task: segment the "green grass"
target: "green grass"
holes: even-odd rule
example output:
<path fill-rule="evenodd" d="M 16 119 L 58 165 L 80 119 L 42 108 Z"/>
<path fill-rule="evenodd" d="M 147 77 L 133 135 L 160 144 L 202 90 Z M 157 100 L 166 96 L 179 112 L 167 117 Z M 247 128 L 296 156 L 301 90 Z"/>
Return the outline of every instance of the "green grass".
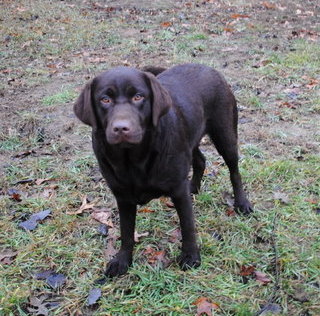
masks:
<path fill-rule="evenodd" d="M 74 90 L 64 89 L 60 92 L 50 96 L 46 96 L 42 101 L 42 104 L 46 106 L 50 106 L 62 104 L 75 100 L 77 94 Z"/>

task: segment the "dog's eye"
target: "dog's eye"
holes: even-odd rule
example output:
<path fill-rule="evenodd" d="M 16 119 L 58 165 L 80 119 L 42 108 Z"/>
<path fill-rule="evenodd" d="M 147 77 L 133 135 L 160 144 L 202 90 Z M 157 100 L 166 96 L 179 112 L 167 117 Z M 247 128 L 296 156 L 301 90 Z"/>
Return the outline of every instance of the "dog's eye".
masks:
<path fill-rule="evenodd" d="M 136 102 L 140 101 L 144 99 L 143 95 L 142 95 L 138 93 L 131 99 L 135 102 Z"/>
<path fill-rule="evenodd" d="M 103 97 L 101 100 L 102 103 L 105 104 L 110 104 L 112 101 L 112 99 L 108 97 Z"/>

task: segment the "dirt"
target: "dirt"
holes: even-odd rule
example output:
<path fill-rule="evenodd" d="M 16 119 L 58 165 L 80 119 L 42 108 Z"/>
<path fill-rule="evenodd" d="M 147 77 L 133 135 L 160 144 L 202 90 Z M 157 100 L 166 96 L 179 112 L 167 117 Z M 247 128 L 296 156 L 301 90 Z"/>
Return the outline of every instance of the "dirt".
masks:
<path fill-rule="evenodd" d="M 253 94 L 259 92 L 265 106 L 264 111 L 250 109 L 244 104 L 239 104 L 245 108 L 240 114 L 240 118 L 250 118 L 251 122 L 240 124 L 241 142 L 263 145 L 264 150 L 271 151 L 276 155 L 283 152 L 285 146 L 301 146 L 308 151 L 317 152 L 317 142 L 314 137 L 312 122 L 319 118 L 319 114 L 313 114 L 312 120 L 307 120 L 304 116 L 286 119 L 281 119 L 277 122 L 270 122 L 267 116 L 275 112 L 274 104 L 269 104 L 268 98 L 280 92 L 284 88 L 283 84 L 277 85 L 260 77 L 250 69 L 245 68 L 244 63 L 252 59 L 252 67 L 260 61 L 268 50 L 282 51 L 284 55 L 290 50 L 292 39 L 295 34 L 303 31 L 314 32 L 318 26 L 316 15 L 318 7 L 315 1 L 288 3 L 284 1 L 275 3 L 253 1 L 243 4 L 240 0 L 233 4 L 226 1 L 205 1 L 193 3 L 189 2 L 163 1 L 159 4 L 151 3 L 147 1 L 110 1 L 92 6 L 98 14 L 107 12 L 109 18 L 117 20 L 131 18 L 133 23 L 138 21 L 142 26 L 154 19 L 158 22 L 157 11 L 162 21 L 159 27 L 177 33 L 171 41 L 187 33 L 193 27 L 201 23 L 202 32 L 212 38 L 222 38 L 216 41 L 218 45 L 195 53 L 194 62 L 213 60 L 218 70 L 222 71 L 236 89 L 243 89 L 243 78 Z M 45 96 L 52 95 L 64 85 L 74 86 L 79 89 L 95 72 L 86 73 L 80 72 L 68 73 L 68 69 L 59 70 L 44 76 L 46 82 L 30 87 L 23 71 L 16 77 L 10 73 L 6 78 L 7 82 L 2 90 L 1 131 L 5 134 L 15 126 L 21 126 L 20 112 L 25 111 L 36 112 L 42 118 L 50 118 L 44 127 L 48 138 L 54 139 L 58 136 L 69 139 L 73 143 L 78 141 L 72 132 L 75 122 L 72 110 L 72 102 L 52 108 L 45 108 L 40 102 Z M 88 51 L 81 59 L 108 56 L 108 65 L 126 64 L 139 67 L 148 64 L 170 66 L 172 63 L 165 49 L 148 53 L 133 48 L 122 61 L 109 55 L 108 50 L 94 51 Z M 143 28 L 135 26 L 119 30 L 119 34 L 124 37 L 151 40 L 153 34 L 159 31 L 155 28 L 143 34 Z M 273 135 L 280 131 L 290 131 L 283 144 Z M 58 56 L 62 61 L 70 59 L 74 53 L 70 51 L 69 56 Z M 243 36 L 252 36 L 252 40 L 243 40 Z M 237 28 L 246 30 L 239 32 L 230 30 Z M 166 46 L 166 40 L 158 46 L 162 48 Z M 84 10 L 93 3 L 87 2 Z M 178 30 L 177 24 L 183 25 Z"/>

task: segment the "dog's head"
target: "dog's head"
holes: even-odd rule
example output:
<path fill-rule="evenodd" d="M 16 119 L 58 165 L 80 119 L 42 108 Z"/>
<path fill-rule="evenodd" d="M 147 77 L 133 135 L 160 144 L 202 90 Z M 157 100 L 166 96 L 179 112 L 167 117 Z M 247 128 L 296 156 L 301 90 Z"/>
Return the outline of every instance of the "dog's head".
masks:
<path fill-rule="evenodd" d="M 172 103 L 171 97 L 167 91 L 151 73 L 143 72 L 133 68 L 125 67 L 118 67 L 103 73 L 95 78 L 85 86 L 74 106 L 74 112 L 79 119 L 86 124 L 91 126 L 96 129 L 103 128 L 106 135 L 107 142 L 113 145 L 120 144 L 139 144 L 142 140 L 147 128 L 151 128 L 156 127 L 161 116 L 167 113 Z"/>

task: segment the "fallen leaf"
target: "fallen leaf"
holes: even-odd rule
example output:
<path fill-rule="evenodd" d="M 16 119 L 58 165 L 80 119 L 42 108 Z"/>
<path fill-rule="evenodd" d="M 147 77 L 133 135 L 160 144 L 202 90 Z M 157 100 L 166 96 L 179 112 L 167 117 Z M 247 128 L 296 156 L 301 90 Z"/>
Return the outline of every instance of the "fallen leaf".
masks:
<path fill-rule="evenodd" d="M 91 306 L 97 303 L 98 299 L 99 300 L 101 296 L 101 289 L 99 288 L 95 288 L 91 289 L 89 293 L 87 305 L 90 306 Z"/>
<path fill-rule="evenodd" d="M 259 312 L 254 315 L 265 316 L 275 314 L 279 314 L 283 311 L 282 310 L 281 306 L 275 303 L 269 303 L 265 305 L 264 305 Z"/>
<path fill-rule="evenodd" d="M 75 211 L 67 211 L 66 214 L 71 215 L 76 215 L 81 214 L 86 210 L 93 209 L 95 202 L 89 203 L 88 204 L 87 196 L 84 196 L 82 202 L 82 203 L 79 209 Z"/>
<path fill-rule="evenodd" d="M 310 78 L 309 83 L 308 81 L 308 85 L 307 83 L 306 86 L 308 89 L 312 89 L 319 84 L 319 80 L 313 79 L 315 78 Z"/>
<path fill-rule="evenodd" d="M 231 18 L 235 19 L 242 18 L 249 18 L 250 16 L 249 15 L 241 14 L 233 14 L 232 13 Z"/>
<path fill-rule="evenodd" d="M 161 203 L 170 208 L 175 208 L 174 204 L 173 203 L 170 198 L 166 197 L 160 197 L 160 199 L 159 199 Z"/>
<path fill-rule="evenodd" d="M 181 241 L 182 238 L 181 234 L 181 230 L 178 228 L 177 228 L 172 231 L 171 231 L 170 235 L 169 242 L 173 243 L 177 243 Z"/>
<path fill-rule="evenodd" d="M 205 297 L 201 297 L 199 298 L 192 304 L 197 306 L 197 311 L 196 316 L 207 315 L 207 316 L 211 316 L 212 314 L 212 309 L 219 309 L 219 305 L 215 303 L 211 303 L 209 299 Z"/>
<path fill-rule="evenodd" d="M 224 203 L 228 205 L 231 208 L 233 208 L 234 204 L 234 199 L 232 195 L 228 192 L 224 191 L 223 193 L 222 191 L 222 195 Z"/>
<path fill-rule="evenodd" d="M 47 284 L 53 288 L 54 289 L 61 287 L 66 282 L 66 278 L 63 274 L 59 273 L 57 273 L 53 270 L 46 270 L 34 274 L 34 278 L 38 280 L 45 280 Z"/>
<path fill-rule="evenodd" d="M 19 224 L 19 228 L 20 227 L 26 230 L 31 231 L 35 229 L 37 227 L 38 223 L 35 221 L 31 220 L 27 220 L 27 221 L 22 222 Z"/>
<path fill-rule="evenodd" d="M 44 210 L 40 212 L 36 213 L 32 215 L 31 215 L 30 219 L 37 221 L 39 221 L 43 220 L 51 214 L 51 210 L 49 209 L 45 210 Z"/>
<path fill-rule="evenodd" d="M 50 188 L 46 188 L 46 190 L 45 188 L 41 194 L 41 196 L 45 198 L 46 199 L 50 199 L 56 195 L 56 193 L 55 189 Z"/>
<path fill-rule="evenodd" d="M 98 231 L 100 235 L 104 236 L 108 236 L 108 232 L 109 228 L 108 226 L 104 224 L 100 224 L 97 229 L 97 231 Z"/>
<path fill-rule="evenodd" d="M 0 252 L 0 263 L 5 265 L 9 265 L 13 262 L 15 258 L 18 253 L 17 251 L 13 251 L 12 249 L 5 249 Z"/>
<path fill-rule="evenodd" d="M 228 27 L 224 27 L 224 31 L 228 33 L 232 33 L 236 30 L 234 28 Z"/>
<path fill-rule="evenodd" d="M 39 221 L 41 221 L 48 217 L 51 213 L 51 210 L 49 209 L 31 215 L 29 219 L 20 223 L 19 222 L 19 227 L 23 228 L 30 231 L 34 230 L 37 226 Z"/>
<path fill-rule="evenodd" d="M 55 273 L 55 271 L 50 269 L 51 270 L 47 270 L 35 273 L 34 276 L 35 279 L 38 280 L 44 280 L 48 278 L 51 274 Z"/>
<path fill-rule="evenodd" d="M 150 246 L 149 246 L 145 249 L 144 254 L 146 254 L 148 258 L 148 263 L 153 266 L 159 266 L 159 265 L 165 268 L 166 267 L 169 265 L 170 261 L 166 258 L 166 254 L 164 250 L 158 251 L 153 248 Z"/>
<path fill-rule="evenodd" d="M 277 6 L 273 3 L 272 3 L 265 1 L 266 2 L 262 2 L 262 5 L 267 9 L 275 9 L 276 7 Z"/>
<path fill-rule="evenodd" d="M 53 272 L 55 273 L 50 274 L 46 280 L 47 284 L 53 288 L 54 289 L 56 289 L 62 287 L 66 281 L 66 277 L 62 274 Z"/>
<path fill-rule="evenodd" d="M 172 22 L 166 21 L 167 22 L 163 22 L 162 21 L 161 26 L 166 28 L 172 26 Z"/>
<path fill-rule="evenodd" d="M 149 208 L 145 208 L 147 207 L 143 208 L 142 208 L 137 211 L 140 213 L 151 213 L 155 212 L 155 211 Z"/>
<path fill-rule="evenodd" d="M 274 199 L 277 200 L 278 200 L 284 204 L 289 204 L 289 200 L 290 202 L 288 195 L 285 193 L 277 191 L 278 192 L 274 192 Z"/>
<path fill-rule="evenodd" d="M 256 280 L 264 285 L 265 285 L 271 282 L 271 280 L 265 273 L 258 271 L 254 271 L 254 273 Z"/>
<path fill-rule="evenodd" d="M 283 101 L 285 102 L 281 102 L 279 106 L 282 108 L 297 109 L 297 106 L 287 101 Z"/>
<path fill-rule="evenodd" d="M 46 295 L 42 295 L 39 297 L 33 297 L 29 298 L 29 305 L 27 308 L 28 312 L 29 312 L 35 315 L 39 315 L 45 316 L 49 315 L 49 311 L 47 307 L 45 305 L 45 300 L 49 297 Z"/>
<path fill-rule="evenodd" d="M 113 227 L 114 226 L 111 219 L 110 220 L 111 214 L 111 212 L 106 210 L 107 209 L 94 209 L 94 212 L 91 213 L 91 217 L 101 223 L 109 227 Z"/>
<path fill-rule="evenodd" d="M 137 244 L 138 243 L 140 242 L 140 238 L 143 237 L 149 236 L 149 232 L 142 233 L 138 233 L 136 230 L 134 233 L 134 240 Z"/>
<path fill-rule="evenodd" d="M 272 61 L 267 59 L 268 60 L 261 60 L 257 63 L 252 66 L 254 68 L 258 68 L 263 67 L 267 65 L 272 63 Z"/>
<path fill-rule="evenodd" d="M 229 207 L 228 209 L 227 207 L 226 214 L 228 217 L 236 216 L 237 215 L 234 209 Z"/>
<path fill-rule="evenodd" d="M 14 201 L 20 202 L 22 201 L 21 196 L 21 191 L 17 190 L 13 188 L 9 188 L 7 192 L 11 199 L 16 200 Z"/>
<path fill-rule="evenodd" d="M 241 265 L 240 274 L 242 276 L 248 276 L 253 275 L 253 274 L 255 271 L 255 266 L 251 265 L 252 266 L 247 266 L 243 265 L 242 267 Z"/>
<path fill-rule="evenodd" d="M 53 180 L 49 178 L 44 179 L 38 178 L 40 179 L 36 179 L 35 182 L 36 185 L 40 185 L 48 181 Z"/>

